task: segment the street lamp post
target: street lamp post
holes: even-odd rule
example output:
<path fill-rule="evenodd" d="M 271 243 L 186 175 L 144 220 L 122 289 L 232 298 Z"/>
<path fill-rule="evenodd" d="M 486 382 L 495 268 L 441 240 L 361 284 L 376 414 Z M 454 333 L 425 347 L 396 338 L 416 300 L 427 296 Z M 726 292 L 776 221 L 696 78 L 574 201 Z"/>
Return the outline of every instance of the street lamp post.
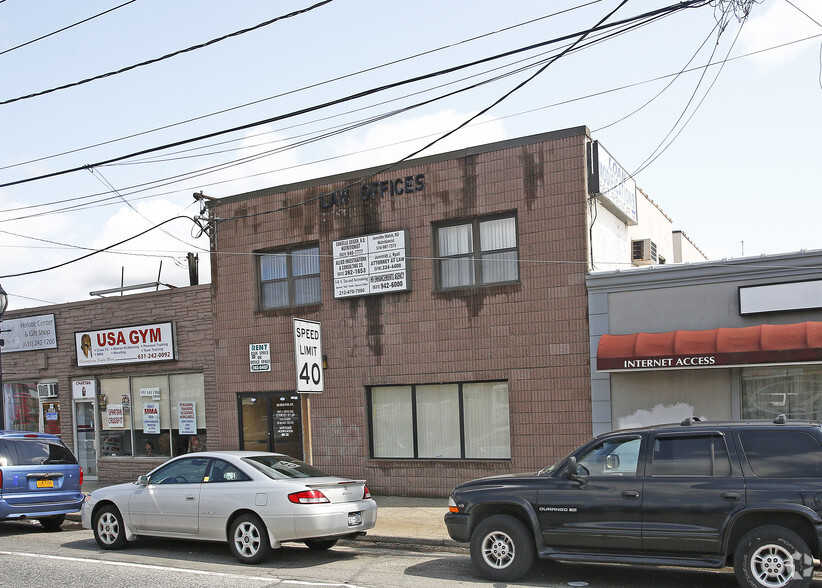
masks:
<path fill-rule="evenodd" d="M 4 341 L 2 337 L 2 327 L 0 323 L 0 429 L 5 429 L 5 417 L 4 413 L 5 397 L 3 385 L 2 358 L 2 348 L 4 344 Z M 0 284 L 0 320 L 1 321 L 8 304 L 8 295 Z"/>

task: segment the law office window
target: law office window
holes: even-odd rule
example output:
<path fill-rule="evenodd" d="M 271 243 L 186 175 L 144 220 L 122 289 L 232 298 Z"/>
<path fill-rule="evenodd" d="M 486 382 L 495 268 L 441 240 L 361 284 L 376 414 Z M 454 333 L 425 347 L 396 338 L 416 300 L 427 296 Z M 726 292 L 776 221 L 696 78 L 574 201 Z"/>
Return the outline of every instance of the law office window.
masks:
<path fill-rule="evenodd" d="M 371 388 L 369 401 L 373 458 L 463 459 L 510 459 L 510 432 L 507 382 L 479 382 L 474 383 L 418 385 L 410 386 L 383 386 Z"/>
<path fill-rule="evenodd" d="M 298 247 L 267 253 L 258 254 L 259 287 L 260 305 L 262 309 L 284 308 L 319 303 L 321 299 L 319 259 L 319 247 L 315 245 Z"/>
<path fill-rule="evenodd" d="M 443 290 L 515 282 L 519 280 L 517 232 L 516 216 L 512 214 L 502 216 L 484 217 L 456 223 L 437 225 L 434 230 L 438 288 Z"/>

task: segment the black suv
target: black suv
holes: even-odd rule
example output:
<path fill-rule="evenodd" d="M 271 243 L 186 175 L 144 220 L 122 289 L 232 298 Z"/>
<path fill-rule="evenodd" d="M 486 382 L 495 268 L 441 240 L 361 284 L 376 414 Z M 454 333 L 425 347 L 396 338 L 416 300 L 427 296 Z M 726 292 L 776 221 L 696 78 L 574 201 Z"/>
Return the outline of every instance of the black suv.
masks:
<path fill-rule="evenodd" d="M 494 581 L 515 581 L 527 573 L 536 556 L 545 559 L 719 568 L 732 564 L 740 586 L 760 588 L 809 587 L 816 559 L 820 559 L 822 536 L 822 423 L 790 420 L 781 415 L 772 421 L 701 421 L 692 417 L 680 423 L 617 431 L 598 436 L 552 466 L 533 474 L 490 477 L 463 483 L 453 490 L 445 520 L 450 537 L 456 541 L 469 542 L 472 561 L 483 576 Z"/>

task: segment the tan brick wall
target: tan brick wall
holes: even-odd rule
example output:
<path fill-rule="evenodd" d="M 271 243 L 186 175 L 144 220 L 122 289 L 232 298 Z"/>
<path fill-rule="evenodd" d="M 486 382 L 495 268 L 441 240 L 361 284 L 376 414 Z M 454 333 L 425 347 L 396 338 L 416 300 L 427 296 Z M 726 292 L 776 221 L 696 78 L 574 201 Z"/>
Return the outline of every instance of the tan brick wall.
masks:
<path fill-rule="evenodd" d="M 158 374 L 173 372 L 202 371 L 204 375 L 205 394 L 207 399 L 216 398 L 216 378 L 214 360 L 214 337 L 210 285 L 196 286 L 12 311 L 5 312 L 3 320 L 45 314 L 55 314 L 58 348 L 54 349 L 3 353 L 2 364 L 5 382 L 30 381 L 57 378 L 61 418 L 61 437 L 74 450 L 74 429 L 71 380 L 86 378 Z M 77 367 L 74 332 L 156 323 L 175 322 L 178 359 L 173 361 L 105 366 Z M 98 460 L 99 478 L 104 483 L 131 481 L 152 467 L 153 460 L 125 458 L 109 458 Z M 207 400 L 205 406 L 209 445 L 220 437 L 218 430 L 218 404 Z"/>
<path fill-rule="evenodd" d="M 373 493 L 444 497 L 456 483 L 479 476 L 534 470 L 550 464 L 589 436 L 591 427 L 587 301 L 584 279 L 588 263 L 585 152 L 585 132 L 555 134 L 536 142 L 448 158 L 427 158 L 378 175 L 371 182 L 425 173 L 424 191 L 363 202 L 355 186 L 348 205 L 323 210 L 315 203 L 291 206 L 344 187 L 349 179 L 252 193 L 223 200 L 213 210 L 221 220 L 216 232 L 216 250 L 212 259 L 220 430 L 224 446 L 237 439 L 237 393 L 295 390 L 294 345 L 291 329 L 293 316 L 322 322 L 324 352 L 328 357 L 324 392 L 309 397 L 312 463 L 333 473 L 366 478 Z M 496 461 L 394 460 L 370 459 L 366 386 L 374 385 L 499 380 L 509 381 L 512 459 Z M 521 284 L 448 292 L 435 292 L 431 223 L 502 212 L 517 211 Z M 333 297 L 332 242 L 338 239 L 400 229 L 409 231 L 412 291 L 338 300 Z M 318 240 L 321 254 L 322 304 L 295 310 L 257 311 L 254 250 Z M 271 373 L 249 373 L 248 344 L 271 342 L 273 367 Z"/>

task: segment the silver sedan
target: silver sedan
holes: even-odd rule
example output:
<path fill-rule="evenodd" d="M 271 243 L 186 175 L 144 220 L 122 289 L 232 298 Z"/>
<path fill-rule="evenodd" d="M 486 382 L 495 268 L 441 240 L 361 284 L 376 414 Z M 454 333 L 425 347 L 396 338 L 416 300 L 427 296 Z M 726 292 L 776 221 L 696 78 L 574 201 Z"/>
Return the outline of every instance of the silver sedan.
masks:
<path fill-rule="evenodd" d="M 214 451 L 186 455 L 170 460 L 134 482 L 105 487 L 91 492 L 81 509 L 82 527 L 93 530 L 96 541 L 104 549 L 121 549 L 139 536 L 148 536 L 227 542 L 232 553 L 241 562 L 253 564 L 262 561 L 272 549 L 287 541 L 302 541 L 311 549 L 330 549 L 341 538 L 352 538 L 362 535 L 376 524 L 377 507 L 363 481 L 331 476 L 303 462 L 285 455 L 263 452 L 239 451 Z"/>

